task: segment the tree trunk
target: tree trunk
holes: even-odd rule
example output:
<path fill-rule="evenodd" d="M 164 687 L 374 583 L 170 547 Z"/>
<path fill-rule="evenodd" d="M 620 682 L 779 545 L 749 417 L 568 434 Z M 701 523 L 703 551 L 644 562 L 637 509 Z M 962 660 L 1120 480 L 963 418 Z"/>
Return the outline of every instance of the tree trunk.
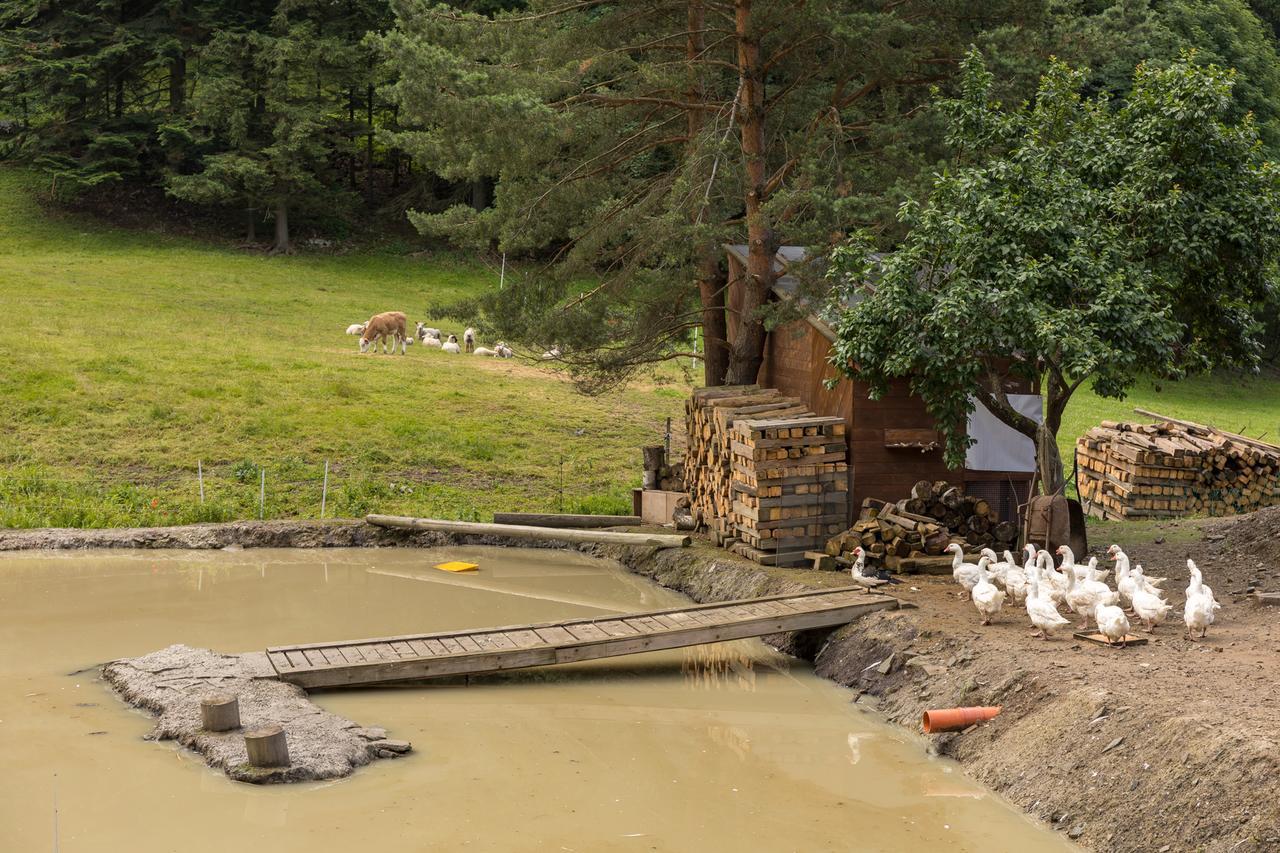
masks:
<path fill-rule="evenodd" d="M 246 210 L 246 242 L 251 244 L 257 242 L 256 227 L 256 210 L 251 207 Z"/>
<path fill-rule="evenodd" d="M 366 187 L 372 191 L 373 185 L 374 139 L 374 118 L 375 88 L 373 84 L 369 83 L 366 90 L 366 118 L 367 122 L 365 158 L 364 162 Z"/>
<path fill-rule="evenodd" d="M 171 60 L 169 66 L 169 110 L 171 114 L 177 115 L 182 113 L 185 108 L 186 62 L 185 55 L 180 53 Z"/>
<path fill-rule="evenodd" d="M 471 183 L 471 206 L 476 211 L 482 211 L 488 207 L 489 201 L 489 191 L 487 179 L 482 177 L 473 180 Z"/>
<path fill-rule="evenodd" d="M 357 185 L 356 174 L 355 135 L 354 129 L 355 103 L 355 86 L 348 86 L 348 128 L 349 152 L 347 157 L 348 169 L 348 182 L 351 189 L 355 190 Z"/>
<path fill-rule="evenodd" d="M 694 260 L 702 314 L 704 385 L 716 386 L 724 383 L 728 365 L 728 352 L 725 310 L 725 277 L 720 267 L 718 245 L 711 243 L 700 247 Z M 705 9 L 702 0 L 689 0 L 687 7 L 686 57 L 689 76 L 688 101 L 694 105 L 706 101 L 705 87 L 700 76 L 701 58 L 705 49 Z M 704 124 L 704 112 L 698 109 L 686 109 L 688 147 L 695 149 Z M 707 211 L 705 200 L 701 200 L 690 210 L 690 220 L 695 227 L 705 218 Z"/>
<path fill-rule="evenodd" d="M 739 124 L 745 168 L 745 209 L 747 225 L 748 259 L 746 274 L 741 284 L 742 300 L 737 314 L 729 319 L 736 326 L 725 378 L 726 384 L 749 384 L 756 381 L 762 364 L 767 333 L 758 312 L 768 297 L 775 279 L 774 262 L 778 242 L 765 211 L 767 177 L 764 80 L 758 33 L 752 28 L 751 0 L 735 0 L 735 32 L 742 101 L 739 105 Z"/>
<path fill-rule="evenodd" d="M 288 219 L 288 206 L 286 201 L 282 200 L 277 202 L 275 209 L 275 242 L 271 250 L 271 254 L 293 254 L 293 249 L 290 238 Z"/>
<path fill-rule="evenodd" d="M 1041 480 L 1042 492 L 1047 495 L 1062 494 L 1066 488 L 1062 461 L 1058 448 L 1055 431 L 1051 431 L 1047 422 L 1038 426 L 1036 438 L 1036 449 L 1037 465 Z"/>
<path fill-rule="evenodd" d="M 1069 388 L 1052 373 L 1044 376 L 1041 385 L 1045 392 L 1044 420 L 1039 423 L 1012 408 L 1001 386 L 1001 380 L 994 370 L 989 370 L 985 388 L 981 388 L 977 398 L 999 420 L 1035 442 L 1037 467 L 1043 493 L 1049 495 L 1063 493 L 1065 484 L 1062 460 L 1058 450 L 1056 437 L 1061 425 L 1061 419 L 1074 388 Z"/>

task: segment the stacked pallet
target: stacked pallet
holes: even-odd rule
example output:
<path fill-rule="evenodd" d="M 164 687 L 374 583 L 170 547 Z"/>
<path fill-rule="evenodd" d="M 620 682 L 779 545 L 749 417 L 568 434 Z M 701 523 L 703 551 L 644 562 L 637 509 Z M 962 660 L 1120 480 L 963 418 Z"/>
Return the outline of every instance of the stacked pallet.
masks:
<path fill-rule="evenodd" d="M 961 493 L 960 488 L 943 481 L 921 481 L 912 488 L 912 497 L 890 503 L 874 499 L 864 499 L 859 519 L 852 527 L 829 540 L 825 549 L 828 554 L 852 560 L 852 551 L 860 545 L 871 559 L 890 569 L 909 571 L 928 565 L 930 560 L 941 556 L 950 544 L 960 544 L 969 553 L 988 546 L 999 552 L 1017 549 L 1018 528 L 1014 523 L 1001 521 L 984 499 Z"/>
<path fill-rule="evenodd" d="M 729 520 L 736 543 L 728 543 L 732 549 L 766 565 L 798 565 L 807 561 L 806 552 L 822 546 L 830 535 L 843 529 L 846 523 L 848 489 L 846 427 L 842 418 L 810 416 L 767 419 L 736 419 L 730 428 L 731 480 L 732 502 Z"/>
<path fill-rule="evenodd" d="M 1188 421 L 1161 417 L 1155 425 L 1104 421 L 1077 440 L 1076 455 L 1079 472 L 1077 487 L 1091 514 L 1103 518 L 1174 517 L 1184 515 L 1232 515 L 1280 504 L 1280 447 Z"/>
<path fill-rule="evenodd" d="M 732 443 L 731 430 L 738 419 L 753 418 L 761 419 L 805 416 L 814 414 L 796 398 L 784 396 L 775 389 L 762 389 L 757 384 L 696 389 L 686 405 L 686 444 L 684 466 L 684 485 L 690 496 L 695 517 L 708 526 L 721 539 L 732 534 L 731 521 L 733 498 Z"/>

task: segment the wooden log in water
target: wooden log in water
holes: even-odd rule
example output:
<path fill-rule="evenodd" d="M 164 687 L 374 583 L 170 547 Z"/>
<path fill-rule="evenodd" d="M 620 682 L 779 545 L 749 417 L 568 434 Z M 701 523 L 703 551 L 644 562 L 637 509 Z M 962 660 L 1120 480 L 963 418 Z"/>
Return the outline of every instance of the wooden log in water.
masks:
<path fill-rule="evenodd" d="M 237 697 L 229 694 L 213 694 L 203 698 L 200 705 L 202 725 L 204 730 L 212 732 L 230 731 L 239 728 L 241 724 Z"/>
<path fill-rule="evenodd" d="M 494 513 L 494 524 L 535 526 L 553 528 L 573 528 L 577 529 L 614 527 L 619 526 L 638 526 L 642 523 L 639 515 L 619 516 L 608 515 L 552 514 L 518 512 Z"/>
<path fill-rule="evenodd" d="M 368 523 L 386 528 L 429 531 L 471 535 L 493 536 L 517 539 L 657 547 L 661 548 L 686 547 L 690 544 L 690 537 L 683 535 L 638 533 L 600 530 L 582 530 L 472 522 L 371 514 L 365 517 Z"/>
<path fill-rule="evenodd" d="M 290 765 L 286 736 L 282 727 L 278 725 L 269 725 L 245 732 L 245 742 L 249 763 L 256 767 L 268 768 L 275 767 L 286 767 Z"/>

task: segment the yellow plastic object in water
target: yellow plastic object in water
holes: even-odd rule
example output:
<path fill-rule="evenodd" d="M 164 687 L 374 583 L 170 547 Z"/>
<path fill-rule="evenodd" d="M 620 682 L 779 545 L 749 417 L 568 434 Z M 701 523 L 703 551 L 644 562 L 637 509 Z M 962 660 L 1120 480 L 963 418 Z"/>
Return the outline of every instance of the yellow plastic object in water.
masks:
<path fill-rule="evenodd" d="M 478 564 L 460 561 L 450 561 L 435 565 L 435 568 L 446 571 L 455 572 L 464 572 L 478 569 Z"/>

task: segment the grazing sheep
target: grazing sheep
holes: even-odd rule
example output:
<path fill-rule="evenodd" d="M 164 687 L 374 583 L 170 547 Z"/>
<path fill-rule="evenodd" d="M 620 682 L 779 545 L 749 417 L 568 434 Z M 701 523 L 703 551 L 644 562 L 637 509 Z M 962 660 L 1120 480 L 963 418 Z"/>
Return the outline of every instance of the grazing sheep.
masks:
<path fill-rule="evenodd" d="M 512 358 L 514 354 L 512 349 L 504 342 L 500 341 L 495 344 L 495 355 L 496 357 L 505 359 Z"/>
<path fill-rule="evenodd" d="M 472 351 L 472 355 L 484 357 L 495 357 L 498 351 L 484 347 L 477 347 Z"/>
<path fill-rule="evenodd" d="M 558 345 L 557 345 L 548 351 L 543 353 L 542 360 L 552 360 L 559 359 L 562 354 L 561 350 Z"/>
<path fill-rule="evenodd" d="M 447 341 L 442 344 L 441 348 L 445 352 L 457 354 L 461 352 L 461 349 L 458 343 L 456 335 L 450 334 Z"/>
<path fill-rule="evenodd" d="M 466 352 L 469 353 L 473 352 L 475 348 L 475 342 L 476 332 L 473 328 L 469 327 L 463 332 L 463 340 Z"/>
<path fill-rule="evenodd" d="M 371 345 L 376 352 L 377 341 L 382 340 L 383 352 L 394 352 L 398 343 L 402 355 L 407 349 L 406 316 L 401 312 L 383 312 L 370 318 L 360 339 L 360 353 L 369 352 Z M 388 351 L 388 340 L 390 340 L 390 348 Z"/>
<path fill-rule="evenodd" d="M 349 335 L 359 335 L 363 334 L 365 328 L 365 324 L 353 324 L 348 326 L 345 333 Z"/>

